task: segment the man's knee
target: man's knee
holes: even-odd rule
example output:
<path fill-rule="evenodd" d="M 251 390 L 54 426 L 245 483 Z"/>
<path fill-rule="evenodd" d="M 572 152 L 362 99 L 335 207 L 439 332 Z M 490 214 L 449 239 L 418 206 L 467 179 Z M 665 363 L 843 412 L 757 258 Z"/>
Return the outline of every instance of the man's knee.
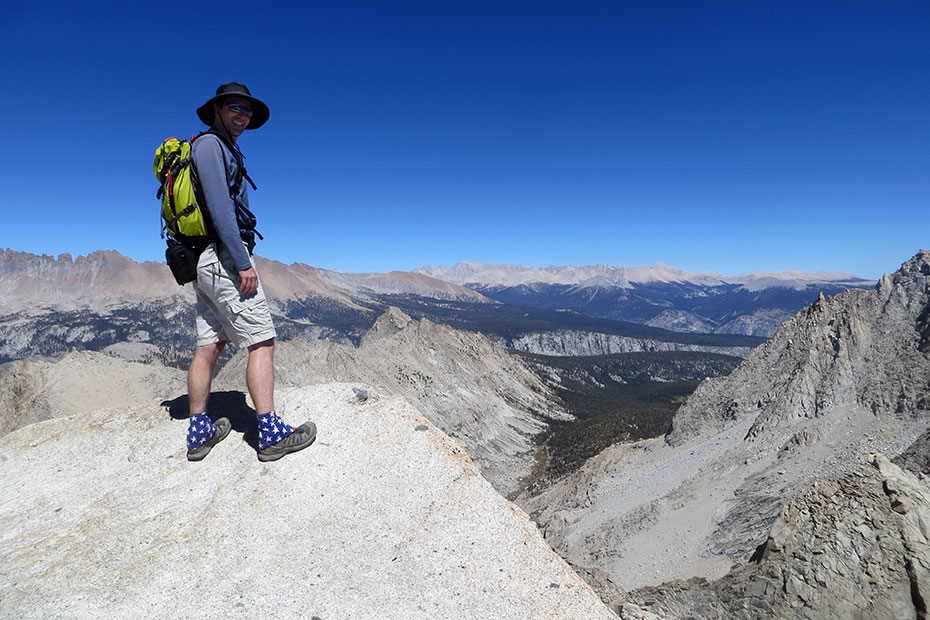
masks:
<path fill-rule="evenodd" d="M 222 353 L 228 341 L 221 341 L 219 342 L 198 346 L 195 352 L 195 357 L 199 357 L 203 359 L 215 362 Z"/>

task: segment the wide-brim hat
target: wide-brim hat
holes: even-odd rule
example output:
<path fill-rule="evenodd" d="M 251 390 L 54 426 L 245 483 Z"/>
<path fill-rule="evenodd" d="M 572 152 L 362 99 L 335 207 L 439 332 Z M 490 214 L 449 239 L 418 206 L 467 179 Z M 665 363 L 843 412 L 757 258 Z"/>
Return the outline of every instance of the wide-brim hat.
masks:
<path fill-rule="evenodd" d="M 252 96 L 248 88 L 243 83 L 233 82 L 218 87 L 214 96 L 197 109 L 197 115 L 206 125 L 212 126 L 215 119 L 215 113 L 214 104 L 231 97 L 237 97 L 245 99 L 250 102 L 253 112 L 251 119 L 246 129 L 250 130 L 259 128 L 268 120 L 270 113 L 268 106 L 260 100 Z"/>

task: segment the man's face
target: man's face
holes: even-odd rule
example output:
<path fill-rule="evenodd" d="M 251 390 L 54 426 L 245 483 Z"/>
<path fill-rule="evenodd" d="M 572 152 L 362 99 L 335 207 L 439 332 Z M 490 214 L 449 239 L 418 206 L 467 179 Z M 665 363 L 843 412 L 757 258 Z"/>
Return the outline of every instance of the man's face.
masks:
<path fill-rule="evenodd" d="M 228 132 L 233 140 L 237 139 L 247 127 L 251 119 L 251 105 L 249 101 L 238 97 L 232 97 L 223 101 L 223 103 L 215 106 L 216 115 Z M 238 111 L 231 108 L 239 108 Z"/>

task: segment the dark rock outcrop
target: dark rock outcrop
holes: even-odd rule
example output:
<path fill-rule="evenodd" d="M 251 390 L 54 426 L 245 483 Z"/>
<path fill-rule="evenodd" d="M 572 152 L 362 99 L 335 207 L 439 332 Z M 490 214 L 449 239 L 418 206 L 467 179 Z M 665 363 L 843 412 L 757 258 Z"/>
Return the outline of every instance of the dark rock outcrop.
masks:
<path fill-rule="evenodd" d="M 879 454 L 871 462 L 840 478 L 823 480 L 783 509 L 764 544 L 752 560 L 713 583 L 699 579 L 665 584 L 658 588 L 646 588 L 631 594 L 640 607 L 668 619 L 698 618 L 716 620 L 772 618 L 822 620 L 925 619 L 930 598 L 930 486 L 928 480 L 898 467 Z"/>

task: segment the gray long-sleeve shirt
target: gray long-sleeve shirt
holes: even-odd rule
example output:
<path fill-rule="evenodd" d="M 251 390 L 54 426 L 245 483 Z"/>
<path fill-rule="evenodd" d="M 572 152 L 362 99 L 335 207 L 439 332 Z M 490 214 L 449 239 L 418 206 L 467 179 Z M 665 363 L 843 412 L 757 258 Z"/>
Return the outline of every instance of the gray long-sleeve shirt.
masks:
<path fill-rule="evenodd" d="M 205 133 L 194 141 L 192 147 L 192 155 L 195 171 L 215 230 L 220 242 L 231 256 L 237 270 L 244 271 L 251 267 L 249 256 L 243 244 L 236 215 L 236 207 L 230 195 L 229 186 L 238 165 L 233 155 L 217 136 Z M 242 181 L 238 198 L 244 206 L 249 207 L 247 182 Z"/>

